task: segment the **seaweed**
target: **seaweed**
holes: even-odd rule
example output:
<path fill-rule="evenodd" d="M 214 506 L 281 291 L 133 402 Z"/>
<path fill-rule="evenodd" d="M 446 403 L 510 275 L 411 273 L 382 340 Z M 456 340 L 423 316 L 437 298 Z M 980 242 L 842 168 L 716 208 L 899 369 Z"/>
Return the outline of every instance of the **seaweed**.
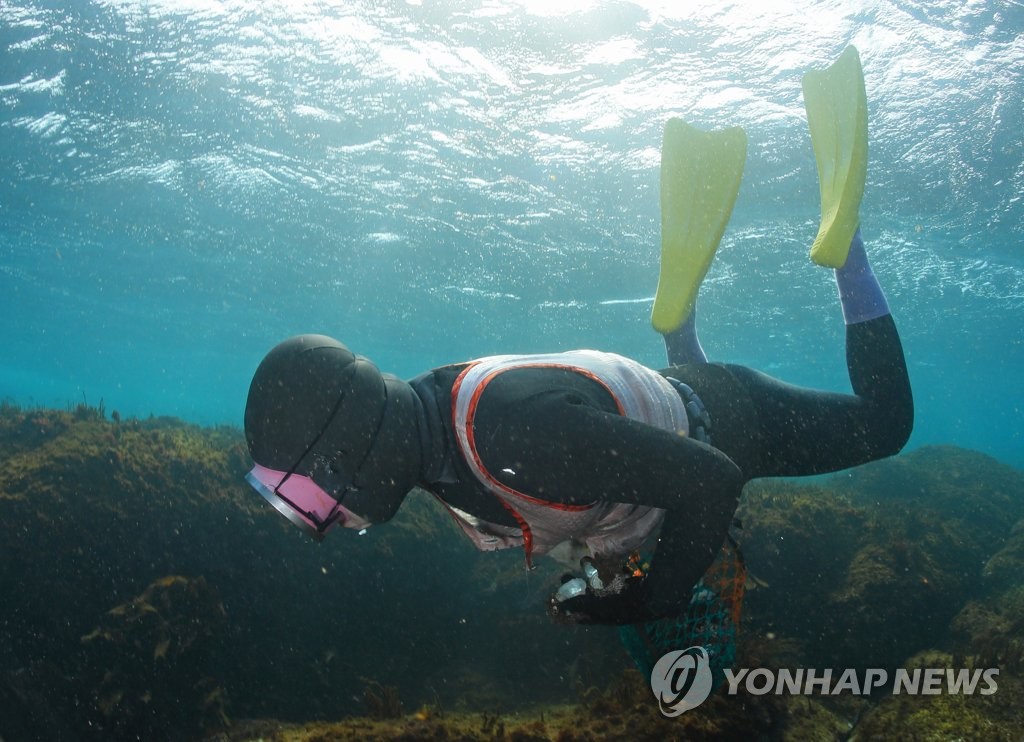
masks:
<path fill-rule="evenodd" d="M 858 740 L 906 738 L 910 732 L 915 739 L 930 740 L 960 739 L 1017 740 L 1024 726 L 1024 687 L 1019 678 L 1002 673 L 998 679 L 998 690 L 993 694 L 893 694 L 884 697 L 864 714 L 858 722 L 851 739 Z M 920 667 L 962 669 L 949 654 L 928 650 L 907 659 L 902 664 L 909 670 Z M 977 665 L 968 664 L 966 669 L 974 669 Z"/>
<path fill-rule="evenodd" d="M 203 428 L 170 418 L 128 418 L 83 404 L 64 410 L 24 409 L 0 403 L 0 661 L 0 737 L 100 738 L 132 737 L 246 739 L 246 733 L 278 739 L 635 739 L 788 737 L 901 736 L 918 724 L 921 735 L 970 736 L 991 727 L 993 739 L 1023 728 L 1018 680 L 1024 661 L 1024 476 L 982 455 L 949 447 L 927 448 L 809 484 L 785 480 L 751 483 L 744 493 L 742 544 L 750 571 L 760 579 L 746 596 L 737 663 L 745 667 L 888 667 L 935 656 L 955 666 L 1002 668 L 998 695 L 955 699 L 731 697 L 719 692 L 677 720 L 662 717 L 645 678 L 633 670 L 612 629 L 551 626 L 542 607 L 561 570 L 552 564 L 527 574 L 520 553 L 478 555 L 431 496 L 414 492 L 390 526 L 313 543 L 282 519 L 242 481 L 250 462 L 240 430 Z"/>
<path fill-rule="evenodd" d="M 360 679 L 363 683 L 362 701 L 368 717 L 372 719 L 393 719 L 401 717 L 403 712 L 402 705 L 397 687 L 391 686 L 385 686 L 375 680 L 364 677 Z"/>
<path fill-rule="evenodd" d="M 109 610 L 96 628 L 83 637 L 78 684 L 86 688 L 89 702 L 84 713 L 94 734 L 114 738 L 151 738 L 166 735 L 166 730 L 173 729 L 184 738 L 201 730 L 227 725 L 227 692 L 217 679 L 207 674 L 206 665 L 210 639 L 223 629 L 225 618 L 223 605 L 203 578 L 190 579 L 179 576 L 167 576 L 152 583 L 143 593 Z"/>

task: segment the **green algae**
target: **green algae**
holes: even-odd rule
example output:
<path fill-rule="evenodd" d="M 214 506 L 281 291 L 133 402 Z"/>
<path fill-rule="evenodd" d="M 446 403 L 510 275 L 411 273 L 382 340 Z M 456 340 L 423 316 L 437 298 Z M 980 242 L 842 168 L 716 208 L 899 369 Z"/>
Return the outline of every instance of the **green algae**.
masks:
<path fill-rule="evenodd" d="M 950 643 L 950 622 L 967 601 L 985 596 L 987 582 L 1012 572 L 1018 542 L 1012 526 L 1024 515 L 1024 476 L 980 454 L 947 447 L 924 449 L 848 472 L 810 487 L 784 481 L 749 486 L 740 511 L 745 527 L 744 549 L 752 571 L 773 589 L 752 591 L 747 602 L 753 629 L 796 639 L 811 664 L 850 667 L 895 667 L 902 659 L 930 646 L 939 637 Z"/>
<path fill-rule="evenodd" d="M 675 721 L 661 717 L 644 678 L 622 672 L 629 662 L 610 629 L 552 626 L 542 607 L 561 570 L 550 563 L 528 575 L 519 552 L 480 555 L 468 545 L 448 514 L 423 492 L 414 493 L 393 522 L 362 537 L 342 532 L 318 546 L 295 531 L 248 488 L 241 477 L 250 465 L 239 430 L 199 428 L 171 418 L 109 419 L 101 409 L 25 410 L 0 404 L 0 591 L 6 609 L 0 619 L 0 735 L 98 739 L 148 737 L 195 738 L 199 729 L 231 739 L 653 739 L 692 738 L 841 739 L 853 732 L 859 738 L 1003 738 L 1021 730 L 1019 680 L 1024 658 L 1024 476 L 982 455 L 949 447 L 927 448 L 809 484 L 786 481 L 753 482 L 743 495 L 741 539 L 749 568 L 760 581 L 747 597 L 737 664 L 747 667 L 899 667 L 925 655 L 954 666 L 1000 666 L 999 692 L 992 696 L 835 698 L 717 695 Z M 368 719 L 362 699 L 365 687 L 388 689 L 387 707 L 420 710 L 392 719 Z"/>
<path fill-rule="evenodd" d="M 925 742 L 943 742 L 949 740 L 1019 740 L 1024 726 L 1024 685 L 1019 677 L 1000 673 L 996 693 L 915 695 L 895 694 L 884 697 L 867 712 L 858 724 L 851 739 L 860 742 L 867 740 L 910 739 Z M 919 667 L 964 669 L 952 655 L 930 650 L 905 660 L 907 670 Z"/>
<path fill-rule="evenodd" d="M 216 678 L 203 673 L 212 640 L 227 619 L 220 598 L 202 577 L 193 579 L 172 575 L 155 581 L 140 594 L 108 611 L 93 630 L 82 638 L 81 685 L 91 688 L 83 706 L 89 728 L 101 736 L 159 738 L 172 728 L 180 734 L 198 735 L 205 728 L 227 725 L 227 694 Z"/>

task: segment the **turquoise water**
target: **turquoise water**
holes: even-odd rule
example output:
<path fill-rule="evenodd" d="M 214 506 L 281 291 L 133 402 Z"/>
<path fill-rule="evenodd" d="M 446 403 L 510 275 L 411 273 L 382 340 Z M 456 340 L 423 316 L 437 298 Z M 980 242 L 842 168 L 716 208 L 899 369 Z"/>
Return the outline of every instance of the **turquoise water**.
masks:
<path fill-rule="evenodd" d="M 804 70 L 827 65 L 851 42 L 861 50 L 869 99 L 871 166 L 862 216 L 869 252 L 904 336 L 919 411 L 911 447 L 943 441 L 978 449 L 1024 467 L 1021 429 L 1024 283 L 1024 148 L 1024 6 L 1019 2 L 834 2 L 746 3 L 388 2 L 226 2 L 187 0 L 32 3 L 0 2 L 0 294 L 3 304 L 0 398 L 35 405 L 103 404 L 123 415 L 175 415 L 194 422 L 240 424 L 249 379 L 266 349 L 290 334 L 314 331 L 336 336 L 389 371 L 407 377 L 444 363 L 491 353 L 598 347 L 662 365 L 661 341 L 646 322 L 657 277 L 659 137 L 666 118 L 677 115 L 704 129 L 742 124 L 750 147 L 738 204 L 700 300 L 701 340 L 712 359 L 745 363 L 799 384 L 846 390 L 841 318 L 829 272 L 810 265 L 805 253 L 816 231 L 819 194 L 799 83 Z"/>

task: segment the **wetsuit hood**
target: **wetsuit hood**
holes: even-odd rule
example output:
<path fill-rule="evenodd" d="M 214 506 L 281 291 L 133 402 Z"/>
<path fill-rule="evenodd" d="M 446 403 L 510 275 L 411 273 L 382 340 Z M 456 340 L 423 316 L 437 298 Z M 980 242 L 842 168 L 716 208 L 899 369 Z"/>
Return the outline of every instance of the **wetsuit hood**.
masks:
<path fill-rule="evenodd" d="M 371 361 L 353 353 L 340 342 L 322 335 L 302 335 L 286 340 L 271 350 L 257 368 L 251 383 L 245 413 L 245 437 L 253 460 L 263 467 L 308 477 L 347 509 L 373 523 L 384 522 L 395 514 L 405 494 L 415 485 L 420 466 L 420 449 L 415 396 L 408 384 L 394 377 L 382 375 Z"/>

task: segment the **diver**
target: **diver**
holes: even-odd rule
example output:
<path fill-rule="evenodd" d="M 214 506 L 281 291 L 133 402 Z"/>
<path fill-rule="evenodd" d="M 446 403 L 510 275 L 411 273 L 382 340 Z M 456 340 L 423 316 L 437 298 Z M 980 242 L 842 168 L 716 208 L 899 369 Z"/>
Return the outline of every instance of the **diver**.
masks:
<path fill-rule="evenodd" d="M 794 387 L 747 367 L 708 362 L 696 335 L 696 297 L 735 203 L 746 153 L 746 137 L 739 127 L 705 134 L 674 118 L 666 126 L 661 169 L 662 267 L 651 322 L 664 337 L 671 366 L 658 372 L 620 355 L 589 350 L 540 355 L 488 357 L 431 370 L 408 382 L 386 374 L 333 338 L 307 334 L 281 342 L 262 360 L 251 382 L 245 414 L 245 435 L 255 465 L 246 478 L 279 511 L 319 540 L 333 526 L 361 529 L 390 520 L 414 486 L 434 494 L 480 551 L 523 547 L 528 562 L 541 554 L 568 556 L 594 578 L 578 594 L 553 596 L 548 608 L 560 618 L 581 623 L 632 624 L 679 614 L 727 536 L 744 484 L 753 478 L 812 475 L 835 471 L 896 454 L 907 442 L 913 423 L 913 400 L 901 343 L 882 290 L 869 265 L 858 223 L 867 161 L 867 109 L 859 57 L 851 46 L 831 68 L 804 76 L 804 96 L 819 176 L 823 219 L 810 256 L 815 263 L 833 268 L 846 328 L 846 354 L 852 395 Z M 650 570 L 625 575 L 621 567 L 630 553 L 657 540 Z"/>

